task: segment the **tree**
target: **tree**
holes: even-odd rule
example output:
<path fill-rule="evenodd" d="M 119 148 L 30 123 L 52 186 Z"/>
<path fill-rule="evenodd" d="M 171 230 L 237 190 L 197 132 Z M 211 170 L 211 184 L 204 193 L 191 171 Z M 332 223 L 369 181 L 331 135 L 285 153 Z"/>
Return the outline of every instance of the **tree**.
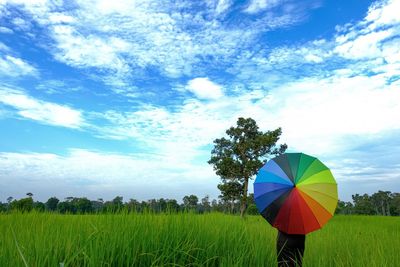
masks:
<path fill-rule="evenodd" d="M 140 209 L 140 202 L 139 202 L 135 199 L 131 198 L 126 204 L 126 206 L 129 212 L 138 212 Z"/>
<path fill-rule="evenodd" d="M 240 199 L 243 190 L 243 186 L 239 181 L 235 180 L 236 181 L 226 181 L 222 183 L 217 186 L 220 191 L 221 191 L 221 195 L 219 195 L 219 198 L 223 201 L 228 204 L 229 203 L 231 213 L 234 213 L 235 201 Z"/>
<path fill-rule="evenodd" d="M 351 202 L 347 202 L 339 200 L 338 199 L 338 204 L 336 209 L 335 212 L 337 214 L 352 214 L 353 212 L 353 208 L 354 208 L 352 203 Z"/>
<path fill-rule="evenodd" d="M 111 201 L 106 201 L 103 206 L 103 212 L 109 212 L 114 213 L 119 212 L 123 209 L 124 205 L 123 202 L 123 197 L 121 196 L 117 196 Z"/>
<path fill-rule="evenodd" d="M 202 212 L 207 212 L 211 211 L 211 204 L 209 199 L 209 195 L 206 195 L 205 197 L 201 199 Z"/>
<path fill-rule="evenodd" d="M 91 201 L 92 205 L 92 207 L 93 211 L 97 213 L 101 211 L 102 210 L 104 205 L 104 201 L 100 198 L 99 199 Z"/>
<path fill-rule="evenodd" d="M 11 208 L 14 210 L 16 210 L 24 212 L 28 212 L 32 210 L 33 208 L 33 199 L 30 197 L 26 197 L 28 198 L 23 198 L 19 200 L 15 200 L 11 202 Z"/>
<path fill-rule="evenodd" d="M 281 128 L 265 132 L 259 131 L 256 121 L 251 118 L 244 119 L 240 117 L 237 122 L 237 126 L 229 128 L 226 132 L 228 138 L 223 137 L 214 140 L 214 147 L 211 153 L 211 159 L 207 162 L 212 165 L 217 175 L 219 175 L 224 183 L 231 181 L 237 181 L 244 187 L 240 193 L 241 197 L 241 209 L 240 207 L 241 216 L 243 217 L 247 207 L 247 202 L 248 182 L 259 170 L 270 156 L 284 153 L 287 148 L 286 144 L 280 145 L 276 145 L 282 133 Z"/>
<path fill-rule="evenodd" d="M 11 208 L 11 202 L 13 201 L 13 197 L 11 196 L 10 195 L 7 199 L 7 209 L 10 210 Z"/>
<path fill-rule="evenodd" d="M 247 213 L 251 215 L 258 215 L 259 213 L 258 209 L 256 205 L 254 197 L 254 193 L 250 193 L 252 194 L 249 194 L 247 203 L 248 205 Z"/>
<path fill-rule="evenodd" d="M 357 214 L 373 215 L 375 213 L 374 206 L 371 200 L 371 197 L 367 194 L 362 195 L 356 194 L 354 195 L 352 195 L 352 197 L 354 205 L 354 213 Z"/>
<path fill-rule="evenodd" d="M 392 193 L 392 199 L 390 204 L 391 208 L 391 214 L 399 216 L 400 214 L 400 193 Z"/>
<path fill-rule="evenodd" d="M 167 211 L 170 212 L 178 212 L 180 208 L 179 204 L 178 204 L 177 200 L 173 199 L 167 199 Z"/>
<path fill-rule="evenodd" d="M 45 211 L 45 204 L 39 201 L 35 201 L 37 202 L 34 202 L 33 207 L 34 210 L 41 212 Z"/>
<path fill-rule="evenodd" d="M 4 202 L 3 204 L 0 200 L 0 213 L 3 212 L 5 212 L 7 210 L 7 206 Z"/>
<path fill-rule="evenodd" d="M 76 212 L 75 208 L 72 204 L 71 201 L 62 201 L 64 202 L 60 202 L 57 204 L 57 208 L 58 212 L 63 213 L 74 213 Z"/>
<path fill-rule="evenodd" d="M 187 196 L 184 196 L 183 200 L 183 204 L 186 209 L 195 209 L 197 207 L 198 201 L 198 197 L 195 195 L 191 195 Z"/>
<path fill-rule="evenodd" d="M 81 214 L 92 212 L 93 210 L 92 202 L 89 199 L 85 198 L 74 198 L 74 199 L 72 202 L 72 203 L 76 209 L 77 212 Z"/>
<path fill-rule="evenodd" d="M 119 208 L 122 208 L 123 204 L 123 197 L 121 196 L 116 196 L 112 201 L 113 204 Z"/>
<path fill-rule="evenodd" d="M 390 216 L 390 208 L 391 192 L 389 191 L 383 191 L 379 190 L 379 191 L 373 194 L 370 198 L 375 210 L 375 212 L 377 215 L 381 215 L 385 216 L 386 215 Z"/>
<path fill-rule="evenodd" d="M 47 209 L 47 210 L 52 211 L 56 211 L 58 203 L 59 203 L 59 199 L 55 197 L 50 197 L 52 198 L 49 198 L 45 204 L 45 205 Z"/>

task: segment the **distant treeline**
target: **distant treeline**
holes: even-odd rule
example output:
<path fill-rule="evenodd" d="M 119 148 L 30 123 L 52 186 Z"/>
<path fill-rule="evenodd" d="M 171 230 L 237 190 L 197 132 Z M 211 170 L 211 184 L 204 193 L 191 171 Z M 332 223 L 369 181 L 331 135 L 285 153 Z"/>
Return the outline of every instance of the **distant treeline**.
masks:
<path fill-rule="evenodd" d="M 124 203 L 122 196 L 117 196 L 110 201 L 105 201 L 101 198 L 96 200 L 90 200 L 84 197 L 68 197 L 63 200 L 53 197 L 49 198 L 46 202 L 35 201 L 32 193 L 27 193 L 27 197 L 19 199 L 15 199 L 11 197 L 7 198 L 7 203 L 0 202 L 0 212 L 5 212 L 18 211 L 27 212 L 35 210 L 41 212 L 57 212 L 63 214 L 109 213 L 128 212 L 153 212 L 157 213 L 164 212 L 176 212 L 191 211 L 199 213 L 212 212 L 239 213 L 240 209 L 240 204 L 237 200 L 234 203 L 220 200 L 210 200 L 209 195 L 200 199 L 194 195 L 184 196 L 181 203 L 174 199 L 152 199 L 145 201 L 139 201 L 135 199 L 130 199 Z M 252 193 L 248 200 L 249 207 L 248 214 L 257 214 L 258 212 L 254 202 Z"/>
<path fill-rule="evenodd" d="M 389 191 L 379 191 L 371 195 L 366 194 L 360 195 L 358 194 L 352 195 L 352 202 L 339 201 L 336 213 L 341 214 L 357 214 L 372 215 L 395 216 L 400 216 L 400 193 L 393 193 Z"/>
<path fill-rule="evenodd" d="M 6 212 L 17 211 L 28 212 L 33 210 L 41 212 L 57 212 L 63 214 L 112 213 L 125 212 L 153 212 L 157 213 L 166 212 L 181 212 L 190 210 L 197 213 L 214 212 L 220 212 L 238 214 L 240 213 L 240 201 L 210 200 L 209 195 L 200 199 L 195 195 L 189 195 L 184 197 L 181 203 L 174 199 L 152 199 L 145 201 L 139 201 L 134 199 L 124 202 L 123 197 L 118 196 L 110 201 L 105 201 L 102 199 L 93 200 L 83 197 L 67 197 L 62 201 L 55 197 L 49 198 L 46 202 L 34 201 L 33 193 L 27 193 L 27 197 L 18 200 L 11 197 L 8 198 L 6 203 L 0 202 L 0 212 Z M 396 216 L 400 216 L 400 193 L 393 193 L 389 191 L 379 191 L 371 195 L 366 194 L 362 195 L 357 194 L 352 196 L 352 202 L 339 201 L 336 211 L 337 214 L 354 214 L 373 215 Z M 254 201 L 254 195 L 250 194 L 247 200 L 247 214 L 259 214 Z"/>

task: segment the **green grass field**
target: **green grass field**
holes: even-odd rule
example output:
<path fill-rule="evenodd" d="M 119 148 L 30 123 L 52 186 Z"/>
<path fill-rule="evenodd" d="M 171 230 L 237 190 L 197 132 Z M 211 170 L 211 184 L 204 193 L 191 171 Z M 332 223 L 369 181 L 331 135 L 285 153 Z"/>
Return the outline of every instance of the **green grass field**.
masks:
<path fill-rule="evenodd" d="M 261 216 L 249 216 L 244 220 L 237 216 L 218 214 L 197 215 L 193 214 L 135 214 L 103 215 L 66 215 L 31 213 L 27 214 L 0 214 L 0 266 L 61 266 L 94 266 L 276 266 L 275 246 L 276 232 Z M 306 248 L 303 266 L 400 266 L 400 217 L 335 216 L 323 229 L 310 234 L 306 237 Z"/>

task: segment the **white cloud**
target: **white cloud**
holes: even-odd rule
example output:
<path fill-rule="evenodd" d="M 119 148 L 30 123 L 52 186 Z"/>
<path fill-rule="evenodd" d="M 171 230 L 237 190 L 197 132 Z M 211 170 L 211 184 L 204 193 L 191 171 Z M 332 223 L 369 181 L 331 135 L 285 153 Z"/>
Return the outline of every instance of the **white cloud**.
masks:
<path fill-rule="evenodd" d="M 336 38 L 337 46 L 335 50 L 340 56 L 351 59 L 370 59 L 382 57 L 383 49 L 387 41 L 391 42 L 393 38 L 400 38 L 400 18 L 397 13 L 400 7 L 399 1 L 392 1 L 390 0 L 377 2 L 370 7 L 366 16 L 363 20 L 352 25 L 350 24 L 343 27 L 338 27 L 338 34 Z"/>
<path fill-rule="evenodd" d="M 0 26 L 0 33 L 4 33 L 9 34 L 13 33 L 13 30 L 10 29 L 6 27 L 2 26 Z"/>
<path fill-rule="evenodd" d="M 20 91 L 8 88 L 3 86 L 0 90 L 0 103 L 13 107 L 21 117 L 37 121 L 41 123 L 72 128 L 79 128 L 84 122 L 81 112 L 66 106 L 40 100 L 33 98 Z"/>
<path fill-rule="evenodd" d="M 96 129 L 101 137 L 106 138 L 132 140 L 141 145 L 149 152 L 169 157 L 173 164 L 178 164 L 195 161 L 196 159 L 205 157 L 203 147 L 209 145 L 214 139 L 219 137 L 224 134 L 225 129 L 235 122 L 236 118 L 232 119 L 232 113 L 220 114 L 216 114 L 225 106 L 230 104 L 224 101 L 220 103 L 214 102 L 206 104 L 200 101 L 194 99 L 186 102 L 184 106 L 177 108 L 176 112 L 169 111 L 165 108 L 150 106 L 146 106 L 140 107 L 140 110 L 133 112 L 121 112 L 109 111 L 102 114 L 97 114 L 96 117 L 106 120 L 105 126 L 98 127 Z M 203 164 L 208 160 L 204 159 Z"/>
<path fill-rule="evenodd" d="M 48 18 L 50 22 L 54 24 L 67 23 L 73 23 L 75 22 L 75 18 L 71 16 L 63 14 L 64 13 L 54 12 L 50 14 Z"/>
<path fill-rule="evenodd" d="M 187 12 L 182 12 L 180 8 L 175 9 L 153 1 L 141 1 L 137 2 L 125 1 L 112 2 L 106 1 L 77 1 L 77 10 L 69 12 L 59 12 L 53 3 L 43 1 L 35 5 L 28 3 L 23 4 L 24 9 L 33 15 L 34 19 L 47 28 L 54 42 L 52 52 L 58 60 L 77 67 L 94 67 L 124 74 L 129 70 L 134 74 L 136 69 L 143 69 L 147 67 L 156 67 L 167 76 L 176 77 L 186 74 L 190 74 L 193 66 L 199 61 L 198 57 L 209 55 L 216 56 L 221 60 L 234 54 L 236 49 L 251 39 L 255 32 L 247 29 L 225 29 L 218 21 L 208 21 L 198 14 Z M 220 1 L 217 6 L 218 12 L 223 12 L 229 5 L 229 1 Z M 181 3 L 189 7 L 194 3 Z M 194 27 L 198 30 L 187 30 Z"/>
<path fill-rule="evenodd" d="M 197 166 L 205 177 L 211 177 L 205 167 L 210 152 L 208 148 L 214 139 L 223 136 L 226 129 L 234 124 L 239 116 L 255 118 L 262 130 L 283 127 L 282 142 L 286 142 L 291 149 L 329 158 L 349 150 L 388 131 L 397 131 L 400 127 L 400 94 L 398 89 L 400 82 L 395 75 L 400 75 L 399 24 L 394 9 L 399 2 L 389 1 L 374 5 L 363 21 L 337 28 L 337 36 L 331 40 L 318 40 L 256 52 L 246 51 L 261 31 L 256 24 L 246 24 L 249 28 L 227 28 L 218 20 L 205 21 L 203 14 L 186 13 L 149 1 L 132 3 L 127 1 L 78 2 L 77 10 L 68 12 L 52 11 L 48 4 L 46 8 L 27 4 L 27 8 L 43 26 L 47 27 L 53 40 L 52 52 L 57 59 L 72 66 L 82 68 L 97 68 L 107 72 L 107 78 L 122 85 L 120 74 L 135 75 L 135 70 L 156 67 L 165 75 L 172 77 L 192 76 L 195 68 L 198 78 L 189 81 L 185 88 L 197 97 L 170 107 L 140 104 L 132 111 L 109 110 L 103 114 L 91 113 L 93 118 L 102 122 L 89 127 L 96 135 L 106 138 L 135 141 L 149 153 L 137 157 L 86 151 L 74 151 L 65 157 L 52 155 L 50 161 L 68 163 L 54 163 L 62 169 L 71 164 L 78 167 L 79 157 L 110 164 L 111 173 L 95 165 L 87 169 L 95 174 L 85 173 L 83 167 L 73 172 L 76 177 L 90 176 L 91 181 L 107 179 L 100 171 L 111 176 L 125 168 L 130 172 L 152 179 L 156 176 L 145 176 L 150 165 L 147 161 L 159 162 L 164 173 L 171 173 L 170 180 L 179 179 L 179 175 L 167 166 L 184 168 L 188 178 L 192 173 L 187 169 Z M 63 122 L 66 116 L 57 115 L 58 119 L 51 118 L 47 113 L 57 114 L 55 104 L 41 101 L 20 93 L 7 92 L 8 98 L 0 98 L 18 110 L 21 116 L 56 125 L 82 125 L 83 119 L 79 111 L 73 110 L 71 121 Z M 199 66 L 203 59 L 209 57 L 219 62 L 236 62 L 229 71 L 238 78 L 230 84 L 217 84 L 209 80 Z M 228 1 L 220 1 L 210 5 L 214 12 L 229 12 Z M 267 1 L 252 1 L 255 13 L 269 8 Z M 289 16 L 275 25 L 291 25 L 293 18 Z M 34 161 L 36 156 L 41 159 L 47 155 L 16 155 Z M 128 185 L 122 175 L 118 174 L 115 183 Z M 338 179 L 344 181 L 349 172 L 338 172 Z M 388 173 L 382 179 L 394 179 L 395 175 Z M 110 180 L 102 185 L 112 188 L 113 184 Z M 340 160 L 335 159 L 332 165 L 341 166 Z M 245 85 L 234 90 L 236 83 Z M 273 21 L 263 27 L 274 27 Z M 46 168 L 38 163 L 38 170 Z M 285 75 L 294 75 L 288 81 Z M 211 98 L 217 101 L 200 101 Z M 127 166 L 136 166 L 140 171 Z M 13 158 L 10 153 L 4 157 Z"/>
<path fill-rule="evenodd" d="M 382 51 L 381 52 L 380 46 L 381 42 L 389 37 L 393 36 L 393 32 L 392 28 L 387 30 L 383 30 L 378 32 L 372 32 L 365 35 L 361 35 L 357 36 L 354 40 L 347 41 L 342 44 L 338 45 L 335 50 L 338 54 L 344 57 L 351 59 L 355 59 L 374 58 L 380 56 Z"/>
<path fill-rule="evenodd" d="M 395 85 L 386 85 L 385 77 L 374 76 L 370 77 L 362 76 L 350 77 L 352 78 L 339 77 L 308 79 L 290 84 L 276 90 L 276 95 L 272 94 L 272 98 L 268 103 L 274 104 L 274 115 L 267 120 L 273 125 L 280 124 L 283 128 L 285 141 L 293 147 L 301 151 L 309 151 L 313 153 L 334 155 L 335 152 L 357 145 L 357 141 L 352 143 L 346 141 L 347 136 L 372 136 L 379 133 L 391 130 L 400 129 L 400 123 L 396 116 L 400 113 L 400 92 L 395 89 Z"/>
<path fill-rule="evenodd" d="M 132 155 L 126 155 L 114 153 L 109 153 L 79 149 L 70 149 L 67 155 L 63 156 L 54 154 L 36 153 L 0 153 L 0 188 L 7 188 L 7 192 L 0 191 L 0 197 L 5 198 L 12 194 L 15 198 L 18 194 L 22 195 L 28 192 L 48 197 L 54 195 L 58 197 L 77 196 L 83 195 L 93 199 L 100 197 L 108 199 L 121 194 L 127 197 L 132 197 L 141 199 L 160 198 L 176 198 L 180 200 L 185 195 L 193 193 L 200 196 L 207 194 L 215 195 L 217 180 L 214 176 L 210 166 L 198 166 L 184 162 L 177 164 L 171 161 L 168 155 L 162 157 L 136 154 Z M 197 185 L 194 187 L 188 187 L 188 183 Z"/>
<path fill-rule="evenodd" d="M 265 10 L 265 9 L 274 7 L 282 3 L 282 0 L 251 0 L 250 4 L 249 5 L 245 10 L 245 12 L 252 13 L 256 13 Z"/>
<path fill-rule="evenodd" d="M 216 13 L 219 14 L 226 12 L 228 10 L 232 3 L 231 4 L 231 0 L 219 0 L 216 7 Z"/>
<path fill-rule="evenodd" d="M 319 39 L 300 44 L 294 44 L 291 46 L 282 46 L 271 49 L 262 49 L 255 53 L 249 52 L 243 52 L 237 59 L 231 67 L 226 70 L 235 76 L 238 82 L 246 84 L 246 87 L 253 89 L 271 89 L 291 81 L 294 76 L 297 80 L 299 76 L 320 76 L 329 75 L 329 71 L 325 71 L 326 65 L 330 65 L 330 61 L 335 56 L 333 52 L 335 47 L 333 43 L 324 39 Z M 329 67 L 332 68 L 333 64 Z"/>
<path fill-rule="evenodd" d="M 383 1 L 378 1 L 371 6 L 365 19 L 366 22 L 369 23 L 368 28 L 374 30 L 378 28 L 385 27 L 398 24 L 400 23 L 400 18 L 398 14 L 398 10 L 400 10 L 400 2 L 396 0 L 387 0 Z"/>
<path fill-rule="evenodd" d="M 10 48 L 6 45 L 4 43 L 0 42 L 0 52 L 9 52 L 10 50 Z"/>
<path fill-rule="evenodd" d="M 321 58 L 321 57 L 314 54 L 306 54 L 304 57 L 305 60 L 309 62 L 318 63 L 319 63 L 323 62 L 323 58 Z"/>
<path fill-rule="evenodd" d="M 94 35 L 84 36 L 75 31 L 73 27 L 65 25 L 55 25 L 53 29 L 54 36 L 57 40 L 58 44 L 56 57 L 57 59 L 73 66 L 82 67 L 92 67 L 105 68 L 122 74 L 128 72 L 128 66 L 118 54 L 129 51 L 129 44 L 118 38 L 108 38 L 106 39 L 100 38 Z"/>
<path fill-rule="evenodd" d="M 195 94 L 198 98 L 203 99 L 217 99 L 223 96 L 222 88 L 220 85 L 216 84 L 211 81 L 206 77 L 199 77 L 201 78 L 196 78 L 189 81 L 186 87 L 187 90 Z"/>
<path fill-rule="evenodd" d="M 20 58 L 13 55 L 13 51 L 8 46 L 1 42 L 0 43 L 0 76 L 12 77 L 12 78 L 24 76 L 38 76 L 39 72 L 36 68 L 24 60 Z"/>
<path fill-rule="evenodd" d="M 37 69 L 25 61 L 20 58 L 4 53 L 1 52 L 1 46 L 0 48 L 0 76 L 17 77 L 29 75 L 31 76 L 35 76 L 39 75 Z"/>
<path fill-rule="evenodd" d="M 334 155 L 359 144 L 366 139 L 361 138 L 354 140 L 350 137 L 357 136 L 368 137 L 384 132 L 400 129 L 400 122 L 397 114 L 400 114 L 400 92 L 396 89 L 396 84 L 388 85 L 384 76 L 378 75 L 370 77 L 366 76 L 356 76 L 350 77 L 338 75 L 325 78 L 318 77 L 301 79 L 295 82 L 283 84 L 267 93 L 263 90 L 253 91 L 236 96 L 227 96 L 213 102 L 203 102 L 194 99 L 186 102 L 183 106 L 175 107 L 173 111 L 158 107 L 149 106 L 138 111 L 130 113 L 107 112 L 105 118 L 111 125 L 98 130 L 106 137 L 127 139 L 131 138 L 153 148 L 160 153 L 167 153 L 175 148 L 182 148 L 186 151 L 178 153 L 176 161 L 204 156 L 202 147 L 211 144 L 214 139 L 223 136 L 226 129 L 234 124 L 239 116 L 252 117 L 258 122 L 262 130 L 268 130 L 282 127 L 283 131 L 282 142 L 286 142 L 292 149 L 318 155 Z"/>
<path fill-rule="evenodd" d="M 400 44 L 399 46 L 400 40 L 400 35 L 399 37 L 386 42 L 382 45 L 382 55 L 385 60 L 388 64 L 393 64 L 400 63 Z M 400 71 L 400 68 L 398 68 L 399 69 Z"/>
<path fill-rule="evenodd" d="M 260 20 L 256 21 L 249 17 L 245 17 L 241 24 L 237 26 L 229 25 L 219 18 L 229 11 L 232 1 L 228 0 L 210 1 L 206 3 L 194 1 L 185 1 L 173 6 L 155 1 L 123 1 L 113 2 L 100 0 L 96 1 L 85 1 L 76 1 L 76 8 L 63 11 L 62 2 L 44 1 L 6 1 L 5 7 L 12 5 L 29 13 L 35 21 L 48 31 L 51 42 L 45 44 L 57 60 L 78 68 L 97 68 L 104 81 L 120 88 L 127 85 L 127 80 L 131 79 L 149 68 L 154 68 L 166 76 L 173 78 L 184 76 L 193 76 L 193 69 L 197 72 L 208 72 L 204 62 L 212 61 L 221 66 L 230 62 L 241 51 L 252 47 L 252 43 L 260 33 L 273 29 L 290 25 L 303 19 L 304 8 L 277 16 L 271 12 Z"/>

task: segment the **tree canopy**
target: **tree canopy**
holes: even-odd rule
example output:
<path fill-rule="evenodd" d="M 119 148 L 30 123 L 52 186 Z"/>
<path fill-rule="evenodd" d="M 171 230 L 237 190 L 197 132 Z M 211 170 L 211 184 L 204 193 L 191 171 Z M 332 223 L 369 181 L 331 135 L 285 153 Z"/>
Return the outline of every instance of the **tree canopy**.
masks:
<path fill-rule="evenodd" d="M 230 183 L 239 183 L 242 189 L 237 193 L 241 198 L 241 216 L 243 216 L 247 207 L 247 202 L 248 182 L 258 171 L 270 156 L 283 154 L 287 148 L 287 144 L 277 145 L 282 133 L 281 128 L 264 132 L 260 131 L 258 126 L 255 120 L 251 118 L 244 118 L 240 117 L 237 121 L 237 125 L 229 128 L 226 132 L 227 136 L 214 140 L 214 147 L 211 153 L 211 159 L 207 162 L 212 165 L 217 174 L 221 177 L 223 184 Z M 221 191 L 224 197 L 224 192 L 228 192 L 232 195 L 231 186 L 219 186 L 220 189 L 230 189 Z"/>

